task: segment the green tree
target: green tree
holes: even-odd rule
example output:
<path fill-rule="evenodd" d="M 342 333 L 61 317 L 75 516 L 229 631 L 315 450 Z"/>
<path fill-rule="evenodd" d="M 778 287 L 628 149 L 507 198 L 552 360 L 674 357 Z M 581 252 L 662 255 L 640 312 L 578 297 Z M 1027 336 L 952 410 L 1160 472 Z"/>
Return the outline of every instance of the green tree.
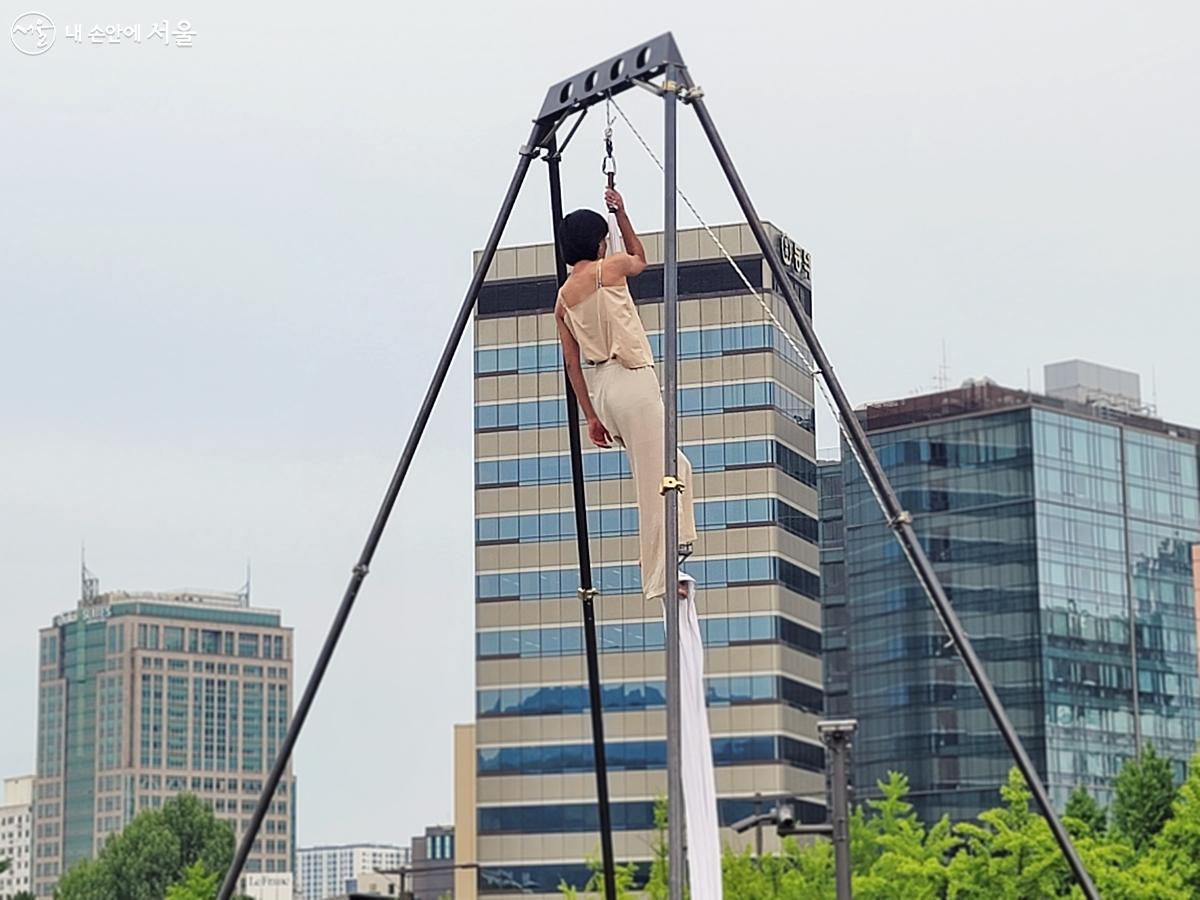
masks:
<path fill-rule="evenodd" d="M 172 885 L 186 880 L 190 866 L 200 862 L 205 873 L 223 873 L 232 860 L 234 841 L 232 827 L 214 817 L 211 811 L 194 795 L 182 794 L 165 803 L 161 809 L 143 811 L 120 832 L 109 838 L 96 858 L 75 864 L 60 880 L 55 895 L 58 900 L 161 900 Z"/>
<path fill-rule="evenodd" d="M 957 844 L 948 818 L 944 817 L 929 829 L 920 821 L 907 797 L 910 789 L 908 778 L 897 772 L 889 772 L 887 781 L 877 782 L 883 798 L 867 800 L 866 805 L 870 813 L 859 812 L 851 820 L 851 848 L 854 895 L 865 900 L 887 900 L 901 897 L 922 900 L 944 897 L 948 878 L 946 859 Z"/>
<path fill-rule="evenodd" d="M 1112 816 L 1113 828 L 1139 851 L 1146 847 L 1159 832 L 1170 817 L 1176 793 L 1170 761 L 1158 754 L 1152 744 L 1147 744 L 1140 758 L 1127 760 L 1116 777 Z"/>
<path fill-rule="evenodd" d="M 1084 786 L 1079 785 L 1070 793 L 1064 812 L 1065 817 L 1076 819 L 1084 828 L 1084 833 L 1097 837 L 1102 835 L 1106 832 L 1108 815 L 1106 809 L 1100 805 Z"/>
<path fill-rule="evenodd" d="M 1194 894 L 1184 888 L 1179 875 L 1168 868 L 1160 854 L 1139 854 L 1126 842 L 1107 835 L 1098 838 L 1085 835 L 1077 838 L 1075 842 L 1081 857 L 1100 895 L 1106 900 L 1194 900 Z M 1081 889 L 1072 883 L 1066 896 L 1073 898 L 1083 898 Z"/>
<path fill-rule="evenodd" d="M 629 898 L 634 892 L 634 884 L 637 873 L 637 863 L 631 862 L 623 865 L 618 863 L 614 866 L 615 882 L 615 893 L 618 898 Z M 586 864 L 592 874 L 583 889 L 583 895 L 594 894 L 600 897 L 605 895 L 605 878 L 602 860 L 596 856 L 587 856 Z M 579 900 L 580 890 L 562 881 L 559 885 L 559 891 L 566 900 Z"/>
<path fill-rule="evenodd" d="M 667 853 L 666 834 L 666 799 L 661 797 L 656 800 L 654 809 L 656 837 L 652 845 L 654 856 L 649 882 L 645 890 L 646 894 L 650 898 L 667 897 L 666 866 Z M 614 870 L 616 885 L 617 898 L 628 897 L 635 893 L 634 885 L 637 875 L 638 864 L 630 862 L 624 865 L 616 864 Z M 586 864 L 591 874 L 583 889 L 584 894 L 594 893 L 603 897 L 605 889 L 605 878 L 602 859 L 597 855 L 591 855 L 586 858 Z M 557 889 L 566 900 L 578 900 L 581 891 L 561 880 Z M 661 895 L 653 893 L 660 883 Z"/>
<path fill-rule="evenodd" d="M 12 895 L 11 900 L 37 900 L 36 896 L 32 892 L 26 891 L 21 891 Z"/>
<path fill-rule="evenodd" d="M 1177 873 L 1194 896 L 1200 896 L 1200 753 L 1192 758 L 1188 777 L 1180 789 L 1173 808 L 1173 815 L 1164 825 L 1156 843 L 1164 864 L 1173 872 Z"/>
<path fill-rule="evenodd" d="M 800 845 L 791 837 L 783 839 L 779 853 L 766 853 L 760 858 L 756 858 L 748 847 L 739 854 L 726 847 L 722 861 L 724 896 L 728 900 L 831 900 L 835 897 L 832 848 L 828 841 L 820 840 Z"/>
<path fill-rule="evenodd" d="M 652 844 L 652 861 L 645 890 L 645 894 L 648 900 L 666 900 L 669 894 L 668 875 L 667 812 L 667 801 L 665 797 L 660 796 L 655 799 L 654 812 L 655 834 Z"/>
<path fill-rule="evenodd" d="M 1001 788 L 1002 805 L 979 814 L 978 823 L 966 822 L 955 825 L 953 831 L 963 844 L 948 863 L 949 882 L 946 896 L 952 900 L 1020 900 L 1064 896 L 1069 890 L 1070 872 L 1045 820 L 1029 809 L 1031 794 L 1020 772 L 1015 767 L 1010 771 L 1007 784 Z"/>
<path fill-rule="evenodd" d="M 215 900 L 219 887 L 219 875 L 215 872 L 210 872 L 202 862 L 195 862 L 185 870 L 183 880 L 168 887 L 165 896 L 165 900 Z"/>

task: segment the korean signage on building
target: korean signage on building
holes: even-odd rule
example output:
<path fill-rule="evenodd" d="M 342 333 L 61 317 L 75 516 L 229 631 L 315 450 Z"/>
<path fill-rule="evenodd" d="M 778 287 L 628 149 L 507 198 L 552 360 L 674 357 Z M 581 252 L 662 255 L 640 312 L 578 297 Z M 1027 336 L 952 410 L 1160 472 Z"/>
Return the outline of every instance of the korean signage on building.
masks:
<path fill-rule="evenodd" d="M 806 280 L 811 279 L 811 255 L 786 234 L 780 234 L 779 249 L 784 265 Z"/>

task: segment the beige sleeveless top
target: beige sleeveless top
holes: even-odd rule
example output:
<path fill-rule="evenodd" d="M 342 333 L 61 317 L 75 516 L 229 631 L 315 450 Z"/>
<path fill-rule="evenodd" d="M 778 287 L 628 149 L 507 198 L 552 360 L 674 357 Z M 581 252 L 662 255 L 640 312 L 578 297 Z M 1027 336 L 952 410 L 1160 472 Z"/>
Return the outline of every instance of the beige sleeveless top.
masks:
<path fill-rule="evenodd" d="M 566 305 L 560 291 L 557 301 L 565 309 L 564 321 L 579 344 L 582 358 L 594 365 L 615 360 L 629 370 L 653 365 L 653 356 L 645 331 L 626 284 L 607 286 L 602 284 L 602 258 L 597 265 L 596 291 L 575 305 Z"/>

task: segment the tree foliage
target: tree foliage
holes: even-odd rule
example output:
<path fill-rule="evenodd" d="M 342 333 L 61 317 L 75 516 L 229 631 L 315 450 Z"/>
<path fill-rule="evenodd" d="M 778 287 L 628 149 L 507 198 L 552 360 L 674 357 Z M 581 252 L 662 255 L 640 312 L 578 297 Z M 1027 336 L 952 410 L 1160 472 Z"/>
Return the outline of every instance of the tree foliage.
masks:
<path fill-rule="evenodd" d="M 96 858 L 75 864 L 60 880 L 54 896 L 60 900 L 162 900 L 174 884 L 195 884 L 198 877 L 210 875 L 215 878 L 225 871 L 232 859 L 235 835 L 229 825 L 216 819 L 208 808 L 194 795 L 182 794 L 164 803 L 163 808 L 143 811 L 120 832 L 109 838 Z M 180 900 L 190 900 L 192 895 L 184 893 Z M 198 873 L 191 869 L 197 865 L 201 867 Z"/>
<path fill-rule="evenodd" d="M 655 836 L 652 845 L 652 860 L 645 890 L 645 894 L 648 900 L 667 900 L 669 894 L 668 877 L 667 810 L 667 802 L 665 797 L 657 797 L 654 808 Z"/>
<path fill-rule="evenodd" d="M 1170 817 L 1176 793 L 1170 761 L 1158 754 L 1152 744 L 1147 744 L 1140 758 L 1127 761 L 1116 778 L 1112 814 L 1114 829 L 1132 843 L 1135 849 L 1143 849 L 1159 832 Z"/>
<path fill-rule="evenodd" d="M 1100 805 L 1084 786 L 1080 785 L 1071 792 L 1064 810 L 1064 817 L 1076 820 L 1078 833 L 1096 837 L 1104 834 L 1107 827 L 1108 814 L 1106 809 Z"/>
<path fill-rule="evenodd" d="M 1031 807 L 1032 792 L 1015 768 L 999 791 L 1000 804 L 971 821 L 952 825 L 946 817 L 927 827 L 908 800 L 908 779 L 895 771 L 878 784 L 880 798 L 868 800 L 852 814 L 850 829 L 853 893 L 856 900 L 1033 900 L 1083 897 L 1045 819 Z M 1122 812 L 1118 826 L 1115 802 L 1112 827 L 1107 827 L 1108 813 L 1082 787 L 1072 792 L 1063 817 L 1097 889 L 1106 900 L 1193 900 L 1200 897 L 1200 754 L 1193 761 L 1189 777 L 1164 815 L 1160 804 L 1170 782 L 1170 766 L 1148 748 L 1141 760 L 1128 762 L 1119 779 Z M 724 897 L 728 900 L 835 900 L 834 857 L 831 843 L 823 838 L 801 844 L 787 837 L 778 852 L 756 858 L 748 848 L 739 853 L 727 848 L 723 860 Z M 651 900 L 665 900 L 667 892 L 666 806 L 660 799 L 655 810 L 656 833 L 644 896 Z M 618 870 L 618 897 L 634 892 L 635 868 L 627 866 Z M 599 860 L 590 860 L 593 876 L 584 891 L 602 897 L 603 883 Z M 563 894 L 574 900 L 581 894 L 563 885 Z"/>
<path fill-rule="evenodd" d="M 216 872 L 210 872 L 202 862 L 195 862 L 185 870 L 183 880 L 168 887 L 164 900 L 214 900 L 218 892 L 220 878 Z"/>
<path fill-rule="evenodd" d="M 1158 835 L 1157 848 L 1167 869 L 1178 875 L 1193 896 L 1200 896 L 1200 753 L 1192 758 L 1188 777 L 1180 789 L 1173 808 L 1173 813 Z"/>

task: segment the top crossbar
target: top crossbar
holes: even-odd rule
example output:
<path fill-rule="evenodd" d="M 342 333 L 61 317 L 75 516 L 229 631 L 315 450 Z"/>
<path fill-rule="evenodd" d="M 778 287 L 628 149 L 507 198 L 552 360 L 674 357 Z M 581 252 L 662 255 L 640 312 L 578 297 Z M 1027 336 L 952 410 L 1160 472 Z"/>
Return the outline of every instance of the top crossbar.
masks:
<path fill-rule="evenodd" d="M 683 68 L 682 58 L 672 33 L 667 32 L 635 46 L 624 52 L 601 62 L 551 86 L 535 121 L 543 125 L 552 125 L 565 115 L 585 108 L 635 86 L 635 81 L 650 79 L 665 72 L 668 63 Z"/>

